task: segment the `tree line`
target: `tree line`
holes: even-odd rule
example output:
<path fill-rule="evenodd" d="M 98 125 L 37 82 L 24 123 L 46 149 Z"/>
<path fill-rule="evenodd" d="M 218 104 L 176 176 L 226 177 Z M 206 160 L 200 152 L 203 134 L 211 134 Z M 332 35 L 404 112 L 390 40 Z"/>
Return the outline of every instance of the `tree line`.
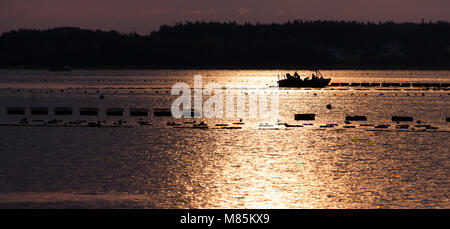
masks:
<path fill-rule="evenodd" d="M 148 35 L 140 35 L 136 33 L 121 33 L 114 31 L 89 30 L 70 27 L 63 27 L 45 30 L 21 29 L 3 33 L 0 37 L 0 68 L 46 68 L 57 66 L 104 68 L 405 68 L 450 69 L 450 26 L 449 22 L 406 23 L 382 22 L 384 23 L 333 21 L 306 21 L 296 20 L 285 23 L 260 24 L 227 22 L 192 22 L 178 23 L 172 26 L 165 25 Z"/>

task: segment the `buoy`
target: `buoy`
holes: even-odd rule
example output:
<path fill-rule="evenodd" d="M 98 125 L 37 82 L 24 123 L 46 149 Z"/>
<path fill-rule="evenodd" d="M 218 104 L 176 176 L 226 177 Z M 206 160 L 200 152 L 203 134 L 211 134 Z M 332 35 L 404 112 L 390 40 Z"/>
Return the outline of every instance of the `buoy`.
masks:
<path fill-rule="evenodd" d="M 99 109 L 97 108 L 80 108 L 79 110 L 79 114 L 82 116 L 97 116 L 99 111 Z"/>
<path fill-rule="evenodd" d="M 356 115 L 354 116 L 346 116 L 346 121 L 367 121 L 367 117 L 365 116 L 360 116 Z"/>
<path fill-rule="evenodd" d="M 294 117 L 295 120 L 315 120 L 315 114 L 295 114 Z"/>
<path fill-rule="evenodd" d="M 392 121 L 397 121 L 395 122 L 404 121 L 413 121 L 413 117 L 405 116 L 392 116 Z"/>
<path fill-rule="evenodd" d="M 106 115 L 109 116 L 122 116 L 123 114 L 124 109 L 122 108 L 107 108 L 106 111 Z"/>
<path fill-rule="evenodd" d="M 154 116 L 172 116 L 171 110 L 167 108 L 154 108 L 153 110 Z"/>
<path fill-rule="evenodd" d="M 149 110 L 145 108 L 130 108 L 129 110 L 130 116 L 148 116 L 148 114 Z"/>
<path fill-rule="evenodd" d="M 73 108 L 67 107 L 58 107 L 54 109 L 54 114 L 57 115 L 72 115 Z"/>
<path fill-rule="evenodd" d="M 48 108 L 46 107 L 32 107 L 31 110 L 31 115 L 48 115 Z"/>
<path fill-rule="evenodd" d="M 24 115 L 25 113 L 25 107 L 8 107 L 6 108 L 7 110 L 7 114 L 10 115 Z"/>

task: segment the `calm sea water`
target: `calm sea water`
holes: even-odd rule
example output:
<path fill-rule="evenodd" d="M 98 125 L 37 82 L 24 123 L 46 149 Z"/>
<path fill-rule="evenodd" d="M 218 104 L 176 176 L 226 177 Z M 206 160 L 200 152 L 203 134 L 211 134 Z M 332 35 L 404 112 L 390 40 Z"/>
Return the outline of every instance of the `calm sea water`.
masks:
<path fill-rule="evenodd" d="M 245 71 L 120 70 L 90 71 L 75 70 L 67 73 L 42 71 L 2 70 L 0 76 L 0 207 L 63 208 L 295 208 L 449 208 L 450 178 L 450 125 L 445 118 L 450 116 L 450 90 L 443 88 L 330 87 L 323 89 L 280 89 L 280 122 L 300 125 L 304 127 L 280 127 L 274 130 L 259 129 L 259 124 L 268 120 L 256 118 L 243 118 L 244 125 L 232 124 L 239 119 L 195 119 L 208 122 L 210 129 L 175 128 L 165 124 L 169 121 L 183 122 L 192 120 L 175 120 L 170 117 L 154 117 L 151 111 L 155 108 L 169 108 L 176 96 L 169 95 L 172 85 L 178 82 L 186 82 L 191 85 L 195 74 L 202 74 L 204 83 L 214 82 L 224 86 L 230 84 L 248 87 L 261 86 L 264 93 L 272 94 L 278 77 L 285 70 Z M 323 71 L 324 76 L 332 78 L 332 82 L 422 82 L 441 83 L 450 81 L 450 71 Z M 72 107 L 75 114 L 68 116 L 33 115 L 29 113 L 29 107 Z M 393 115 L 411 116 L 415 121 L 400 123 L 410 125 L 400 130 L 391 119 Z M 148 117 L 132 117 L 127 112 L 129 108 L 148 108 L 150 112 Z M 84 107 L 100 108 L 99 116 L 80 116 L 77 109 Z M 316 113 L 316 121 L 294 121 L 294 113 Z M 119 107 L 125 110 L 123 117 L 105 116 L 104 108 Z M 346 115 L 367 115 L 368 121 L 344 123 Z M 26 107 L 26 115 L 7 115 L 7 107 Z M 67 123 L 80 120 L 90 122 L 101 121 L 103 127 L 86 127 L 85 123 L 71 126 Z M 240 129 L 222 129 L 214 125 L 219 123 L 242 127 Z M 57 124 L 42 124 L 55 119 L 62 120 Z M 127 122 L 121 126 L 116 125 L 119 118 Z M 138 121 L 147 121 L 150 125 L 139 125 Z M 386 128 L 374 128 L 382 124 L 391 125 Z M 19 123 L 25 117 L 29 123 Z M 326 128 L 324 124 L 337 124 Z"/>

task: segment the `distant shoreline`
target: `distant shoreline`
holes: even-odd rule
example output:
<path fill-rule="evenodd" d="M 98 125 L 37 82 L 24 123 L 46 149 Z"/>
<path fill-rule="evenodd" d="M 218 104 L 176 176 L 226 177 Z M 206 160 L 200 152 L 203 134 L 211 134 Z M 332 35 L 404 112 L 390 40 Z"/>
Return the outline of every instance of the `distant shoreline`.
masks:
<path fill-rule="evenodd" d="M 334 21 L 295 21 L 290 23 L 280 24 L 245 24 L 209 22 L 200 22 L 180 24 L 173 26 L 163 26 L 158 30 L 147 36 L 141 36 L 137 34 L 122 34 L 116 31 L 89 30 L 70 27 L 62 27 L 46 30 L 28 30 L 24 29 L 3 33 L 0 37 L 0 69 L 62 69 L 66 66 L 73 69 L 260 69 L 320 69 L 353 70 L 450 70 L 450 22 L 424 23 L 377 23 L 340 22 Z"/>
<path fill-rule="evenodd" d="M 414 70 L 421 71 L 419 70 L 428 71 L 450 71 L 450 66 L 446 67 L 419 67 L 397 66 L 323 66 L 315 68 L 311 67 L 302 67 L 298 68 L 291 66 L 282 66 L 260 67 L 225 67 L 221 66 L 213 67 L 158 67 L 136 66 L 121 66 L 119 67 L 115 66 L 89 67 L 79 66 L 71 68 L 71 72 L 72 70 L 277 70 L 281 69 L 290 70 L 310 70 L 314 69 L 323 70 L 405 70 L 405 71 L 409 70 L 414 71 Z M 26 67 L 23 66 L 19 67 L 0 67 L 0 70 L 49 70 L 49 67 L 38 66 L 34 66 Z M 53 72 L 70 72 L 70 71 L 50 71 Z"/>

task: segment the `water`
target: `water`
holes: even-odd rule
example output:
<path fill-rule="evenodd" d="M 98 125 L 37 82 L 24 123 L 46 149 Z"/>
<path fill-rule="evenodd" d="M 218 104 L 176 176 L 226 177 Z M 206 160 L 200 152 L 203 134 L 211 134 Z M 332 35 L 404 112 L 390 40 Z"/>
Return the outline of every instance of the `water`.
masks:
<path fill-rule="evenodd" d="M 203 75 L 203 83 L 236 84 L 247 87 L 262 86 L 267 94 L 273 93 L 277 78 L 284 70 L 250 71 L 210 71 L 78 70 L 66 73 L 42 71 L 2 70 L 0 74 L 0 188 L 0 207 L 62 208 L 66 207 L 95 208 L 449 208 L 449 148 L 450 124 L 444 120 L 450 115 L 450 92 L 444 88 L 389 88 L 331 87 L 323 89 L 284 89 L 280 91 L 280 121 L 292 124 L 314 124 L 275 130 L 261 130 L 258 123 L 268 121 L 260 118 L 243 118 L 244 125 L 232 125 L 238 118 L 204 119 L 211 129 L 176 128 L 165 125 L 171 117 L 132 117 L 127 112 L 129 108 L 168 108 L 177 96 L 170 96 L 172 85 L 177 82 L 192 83 L 194 73 Z M 332 82 L 450 82 L 450 71 L 323 71 L 324 76 L 332 77 Z M 70 116 L 30 115 L 28 107 L 73 107 L 75 114 Z M 413 116 L 415 121 L 402 123 L 411 125 L 406 129 L 396 129 L 396 123 L 391 121 L 392 115 Z M 366 115 L 369 121 L 350 123 L 356 128 L 344 128 L 345 115 Z M 66 126 L 68 122 L 77 120 L 102 121 L 104 127 Z M 110 107 L 120 107 L 126 109 L 123 117 L 108 117 L 102 111 Z M 99 107 L 99 116 L 80 116 L 77 112 L 80 107 Z M 316 113 L 316 121 L 294 121 L 294 113 Z M 27 115 L 6 115 L 6 107 L 27 107 Z M 47 120 L 62 119 L 61 124 L 44 126 L 31 120 Z M 226 129 L 214 128 L 217 123 L 226 123 L 243 129 Z M 414 127 L 416 119 L 435 128 Z M 376 129 L 373 125 L 390 124 L 388 129 Z M 128 122 L 123 126 L 116 125 L 119 118 Z M 153 125 L 140 126 L 137 122 L 144 120 Z M 22 118 L 27 118 L 30 123 L 17 125 Z M 338 124 L 334 127 L 319 127 L 325 124 Z M 326 104 L 331 104 L 333 109 L 327 109 Z"/>

